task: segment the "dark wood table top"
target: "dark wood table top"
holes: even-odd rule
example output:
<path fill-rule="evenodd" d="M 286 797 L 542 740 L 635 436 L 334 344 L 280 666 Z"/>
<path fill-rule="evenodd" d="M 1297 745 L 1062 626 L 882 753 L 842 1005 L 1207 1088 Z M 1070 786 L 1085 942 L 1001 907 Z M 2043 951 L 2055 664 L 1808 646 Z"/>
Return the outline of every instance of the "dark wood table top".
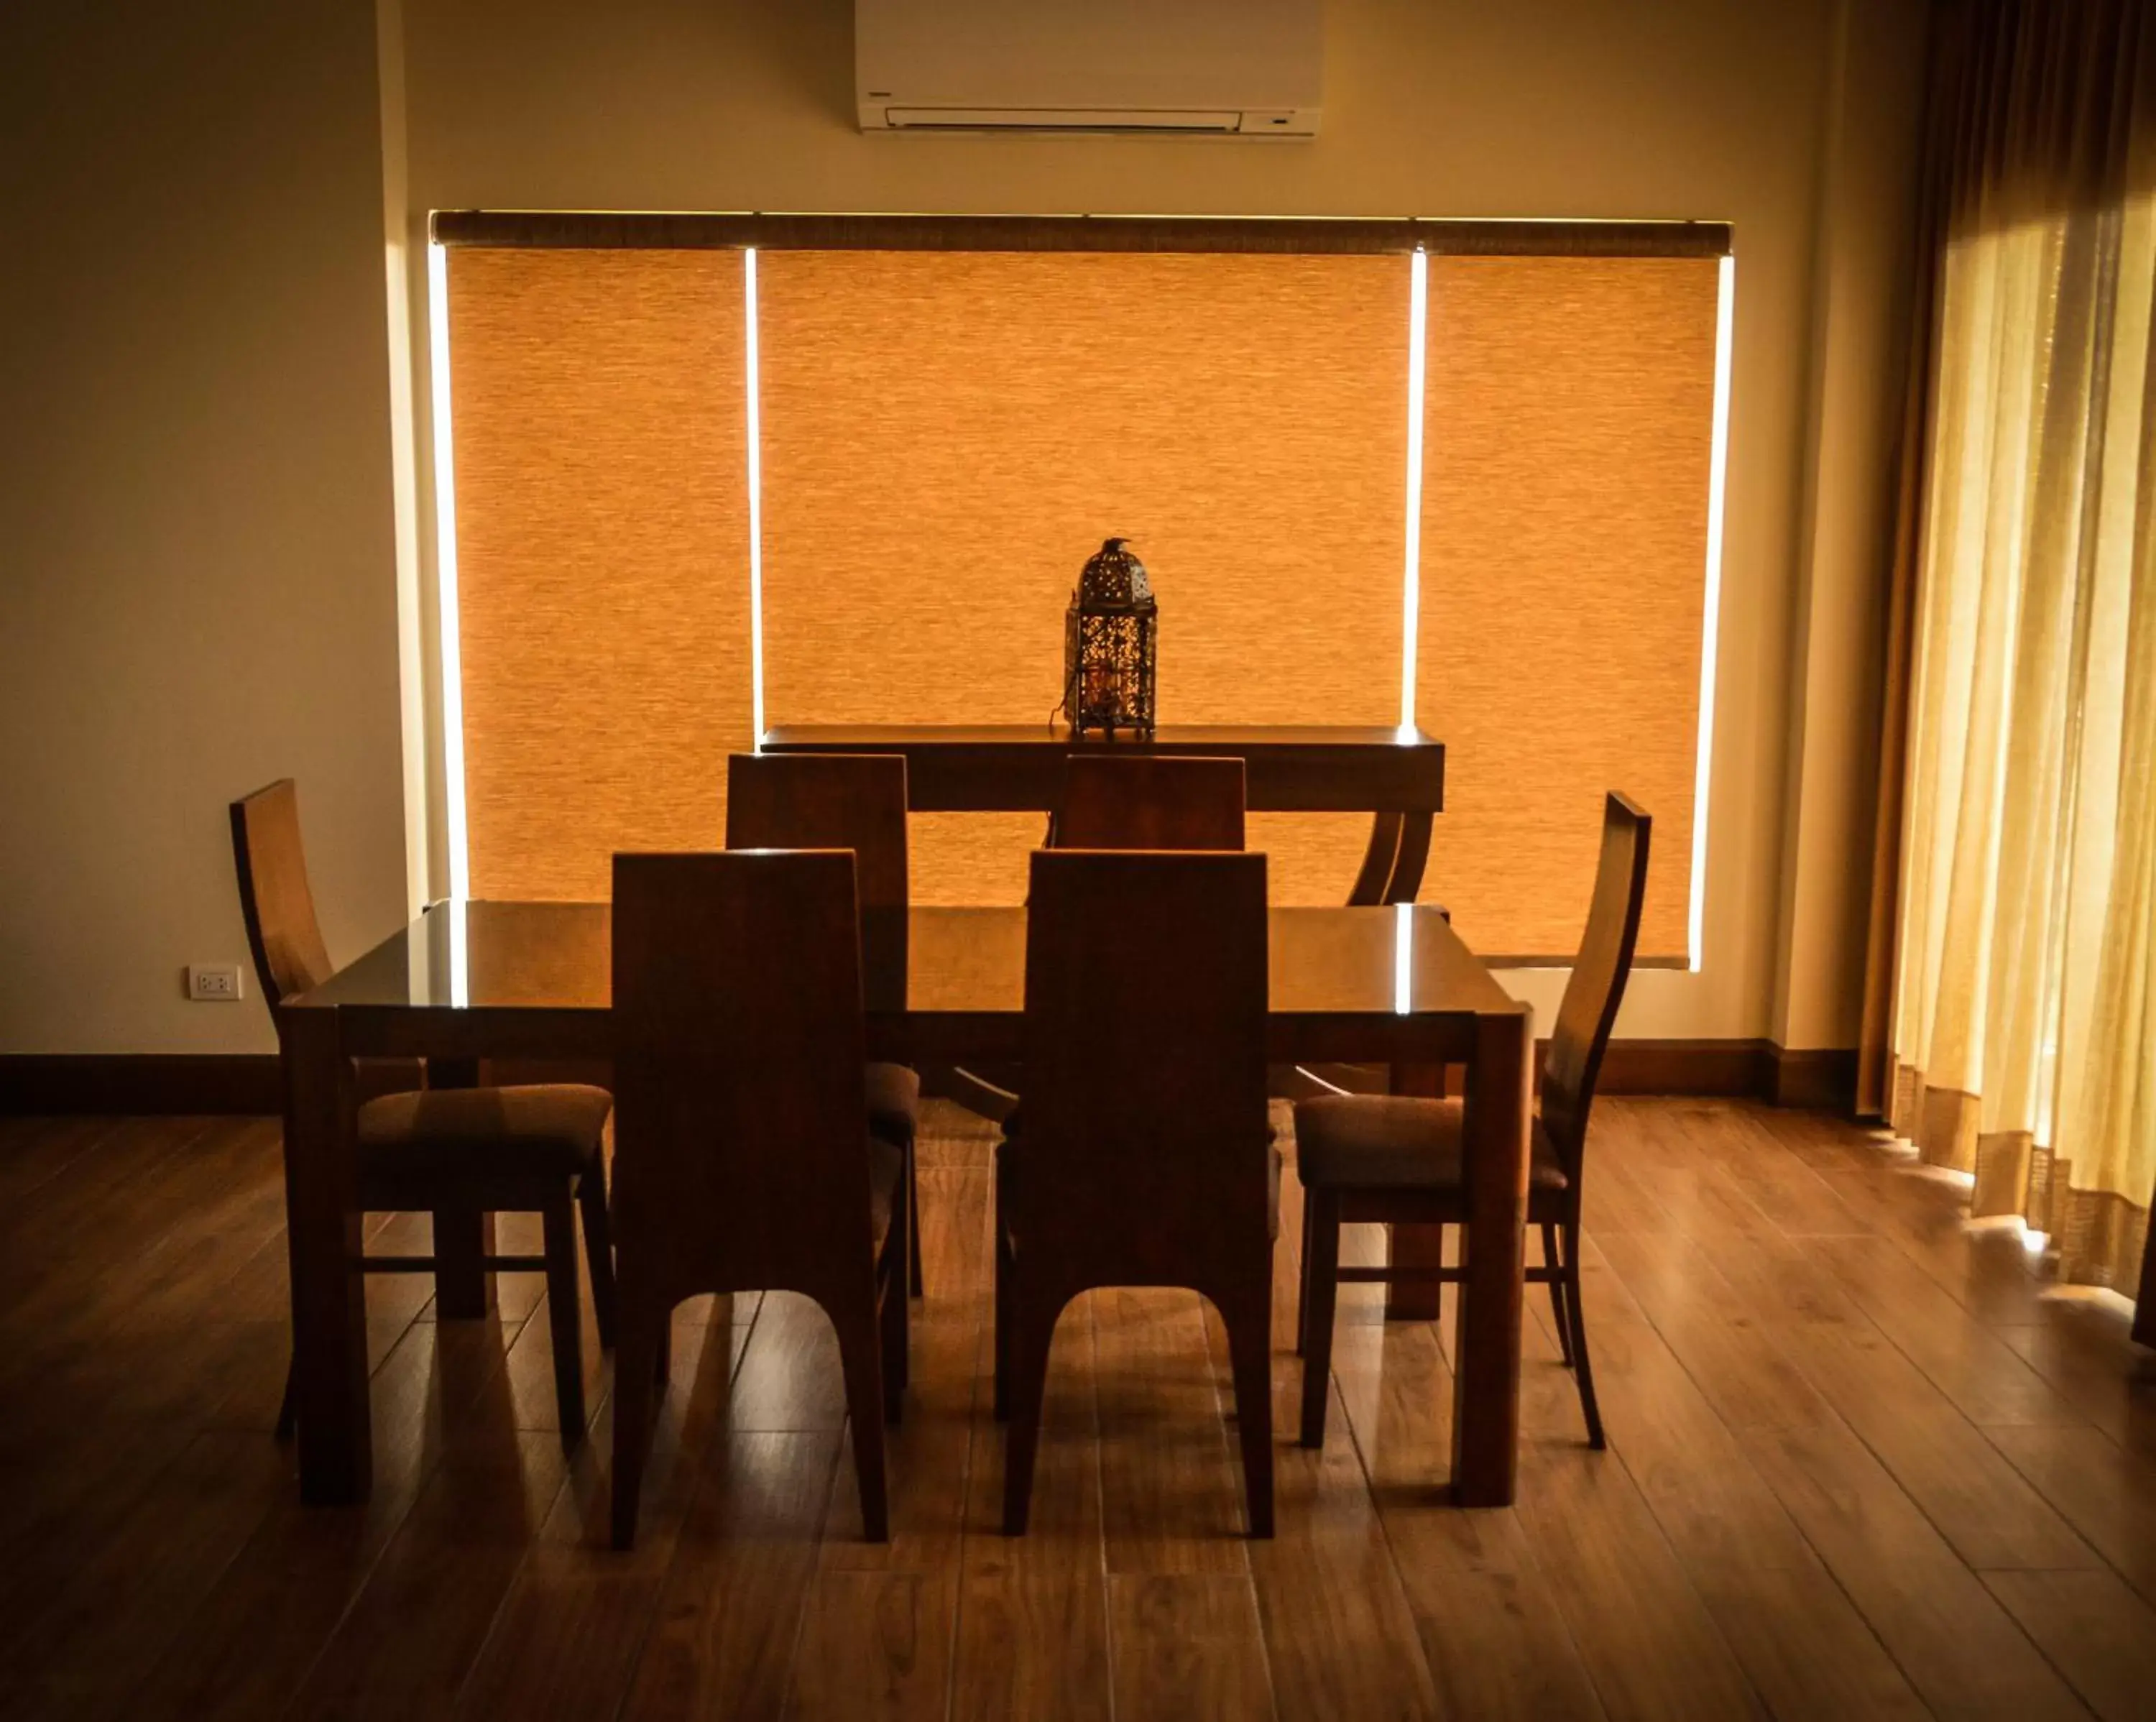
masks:
<path fill-rule="evenodd" d="M 610 995 L 610 910 L 604 904 L 482 902 L 441 902 L 295 1003 L 293 1009 L 339 1008 L 354 1053 L 603 1053 Z M 1394 1040 L 1400 1056 L 1427 1058 L 1439 1044 L 1469 1043 L 1476 1018 L 1522 1012 L 1435 909 L 1399 905 L 1373 907 L 1275 907 L 1269 915 L 1270 1004 L 1275 1056 L 1298 1060 L 1379 1058 Z M 921 907 L 864 918 L 864 973 L 870 1048 L 881 1056 L 968 1057 L 1016 1050 L 1023 1015 L 1026 916 L 1023 907 Z"/>
<path fill-rule="evenodd" d="M 909 761 L 909 804 L 917 811 L 1052 811 L 1060 799 L 1062 759 L 1072 751 L 1237 756 L 1246 761 L 1248 804 L 1255 810 L 1431 814 L 1443 810 L 1444 744 L 1418 728 L 1387 726 L 1163 726 L 1150 738 L 1074 738 L 1065 725 L 995 726 L 781 725 L 764 732 L 761 751 L 899 753 Z"/>

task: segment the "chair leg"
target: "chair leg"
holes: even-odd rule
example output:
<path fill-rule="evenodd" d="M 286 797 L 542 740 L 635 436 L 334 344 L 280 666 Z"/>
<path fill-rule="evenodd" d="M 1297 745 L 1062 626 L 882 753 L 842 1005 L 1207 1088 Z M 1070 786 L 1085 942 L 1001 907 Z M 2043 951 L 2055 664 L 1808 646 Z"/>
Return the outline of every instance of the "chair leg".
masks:
<path fill-rule="evenodd" d="M 1271 1421 L 1270 1248 L 1265 1276 L 1222 1314 L 1227 1329 L 1245 1488 L 1247 1522 L 1251 1537 L 1270 1539 L 1274 1535 L 1274 1461 Z"/>
<path fill-rule="evenodd" d="M 887 1488 L 885 1458 L 885 1396 L 874 1282 L 870 1280 L 865 1301 L 850 1295 L 843 1303 L 825 1303 L 824 1309 L 836 1332 L 845 1388 L 865 1540 L 875 1544 L 889 1541 Z M 903 1308 L 905 1301 L 895 1283 L 886 1301 Z"/>
<path fill-rule="evenodd" d="M 905 1175 L 907 1188 L 908 1216 L 906 1270 L 909 1295 L 916 1299 L 925 1296 L 921 1249 L 918 1180 L 915 1133 L 909 1133 L 905 1145 Z"/>
<path fill-rule="evenodd" d="M 1050 1352 L 1061 1305 L 1042 1301 L 1029 1308 L 1024 1291 L 1014 1287 L 1009 1294 L 1011 1320 L 1006 1354 L 1008 1424 L 1005 1452 L 1004 1534 L 1024 1535 L 1028 1524 Z"/>
<path fill-rule="evenodd" d="M 1564 1227 L 1564 1257 L 1566 1263 L 1566 1306 L 1570 1324 L 1573 1360 L 1591 1447 L 1599 1451 L 1606 1447 L 1606 1441 L 1594 1388 L 1584 1320 L 1584 1310 L 1578 1271 L 1579 1234 L 1576 1225 Z"/>
<path fill-rule="evenodd" d="M 1305 1185 L 1301 1206 L 1301 1239 L 1298 1264 L 1298 1289 L 1296 1349 L 1298 1356 L 1306 1355 L 1309 1325 L 1313 1203 L 1312 1193 Z"/>
<path fill-rule="evenodd" d="M 901 1234 L 886 1241 L 886 1261 L 879 1276 L 881 1293 L 879 1316 L 885 1421 L 894 1426 L 901 1420 L 904 1397 L 909 1382 L 908 1327 L 908 1290 L 904 1277 L 915 1258 L 911 1249 L 910 1230 L 902 1206 L 893 1216 L 892 1225 Z"/>
<path fill-rule="evenodd" d="M 581 1339 L 581 1313 L 578 1278 L 576 1217 L 573 1201 L 566 1190 L 542 1208 L 549 1324 L 562 1439 L 565 1448 L 573 1449 L 586 1433 Z"/>
<path fill-rule="evenodd" d="M 296 1374 L 296 1356 L 288 1360 L 288 1368 L 275 1428 L 275 1439 L 280 1442 L 289 1441 L 295 1432 L 297 1425 Z"/>
<path fill-rule="evenodd" d="M 603 1350 L 612 1350 L 616 1340 L 616 1293 L 607 1187 L 602 1160 L 584 1175 L 578 1181 L 578 1199 L 583 1218 L 585 1247 L 595 1322 Z"/>
<path fill-rule="evenodd" d="M 1562 1362 L 1568 1368 L 1573 1365 L 1573 1351 L 1570 1324 L 1567 1308 L 1567 1290 L 1564 1279 L 1564 1266 L 1558 1250 L 1558 1227 L 1551 1222 L 1541 1225 L 1543 1264 L 1551 1273 L 1548 1286 L 1558 1336 Z"/>
<path fill-rule="evenodd" d="M 657 1354 L 671 1322 L 671 1309 L 654 1307 L 651 1300 L 628 1295 L 623 1298 L 617 1344 L 613 1404 L 612 1530 L 613 1547 L 626 1550 L 634 1545 L 639 1504 L 641 1479 L 648 1451 Z"/>
<path fill-rule="evenodd" d="M 996 1163 L 992 1251 L 993 1274 L 993 1414 L 996 1421 L 1006 1421 L 1009 1416 L 1009 1339 L 1012 1329 L 1012 1312 L 1009 1294 L 1013 1274 L 1007 1233 L 1003 1163 L 999 1149 Z"/>
<path fill-rule="evenodd" d="M 1305 1447 L 1322 1447 L 1329 1398 L 1330 1362 L 1337 1301 L 1340 1221 L 1338 1195 L 1329 1189 L 1306 1190 L 1305 1199 L 1310 1214 L 1309 1238 L 1304 1270 L 1306 1321 L 1300 1438 Z"/>

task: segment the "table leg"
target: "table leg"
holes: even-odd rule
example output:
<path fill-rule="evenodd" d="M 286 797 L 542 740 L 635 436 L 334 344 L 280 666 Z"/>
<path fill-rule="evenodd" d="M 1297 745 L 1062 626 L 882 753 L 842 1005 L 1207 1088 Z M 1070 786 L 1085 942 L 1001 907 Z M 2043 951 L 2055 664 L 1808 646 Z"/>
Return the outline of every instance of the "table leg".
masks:
<path fill-rule="evenodd" d="M 1374 906 L 1387 901 L 1386 890 L 1396 867 L 1403 816 L 1397 813 L 1378 812 L 1373 815 L 1373 822 L 1364 857 L 1348 900 L 1348 906 Z"/>
<path fill-rule="evenodd" d="M 301 1495 L 311 1504 L 364 1502 L 372 1488 L 372 1458 L 362 1257 L 363 1217 L 358 1209 L 352 1136 L 352 1072 L 343 1050 L 338 1015 L 333 1010 L 299 1008 L 285 1013 L 282 1024 L 285 1103 L 284 1152 Z"/>
<path fill-rule="evenodd" d="M 1394 1267 L 1437 1267 L 1442 1266 L 1444 1228 L 1435 1226 L 1394 1224 L 1388 1227 L 1388 1265 Z M 1388 1320 L 1435 1320 L 1440 1314 L 1443 1285 L 1435 1279 L 1389 1281 L 1386 1289 L 1385 1316 Z M 1443 1067 L 1395 1065 L 1391 1068 L 1390 1092 L 1396 1095 L 1438 1096 L 1443 1092 Z"/>
<path fill-rule="evenodd" d="M 1465 1273 L 1456 1321 L 1453 1449 L 1454 1497 L 1457 1505 L 1476 1507 L 1510 1505 L 1516 1495 L 1530 1116 L 1531 1015 L 1524 1011 L 1478 1019 L 1476 1056 L 1469 1079 L 1466 1108 L 1466 1224 L 1464 1240 Z"/>
<path fill-rule="evenodd" d="M 1385 904 L 1416 902 L 1421 887 L 1432 837 L 1433 815 L 1426 811 L 1402 815 L 1396 856 L 1382 899 Z"/>
<path fill-rule="evenodd" d="M 436 1209 L 433 1216 L 437 1317 L 452 1319 L 484 1318 L 495 1308 L 495 1277 L 484 1265 L 484 1257 L 495 1252 L 495 1216 L 467 1207 Z M 428 1079 L 431 1088 L 460 1088 L 478 1086 L 479 1072 L 476 1060 L 429 1060 Z"/>

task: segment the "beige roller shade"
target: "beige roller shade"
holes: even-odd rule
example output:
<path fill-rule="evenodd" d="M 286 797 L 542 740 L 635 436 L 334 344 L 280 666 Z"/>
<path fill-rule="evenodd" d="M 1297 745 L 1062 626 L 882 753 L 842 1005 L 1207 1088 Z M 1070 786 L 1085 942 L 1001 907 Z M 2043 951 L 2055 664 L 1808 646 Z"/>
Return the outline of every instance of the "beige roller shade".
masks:
<path fill-rule="evenodd" d="M 1409 266 L 1405 256 L 774 251 L 758 254 L 767 708 L 768 722 L 1047 722 L 1060 696 L 1063 609 L 1081 563 L 1108 533 L 1127 536 L 1152 572 L 1161 604 L 1159 719 L 1172 722 L 1392 723 L 1399 715 Z M 949 815 L 915 819 L 913 886 L 921 902 L 1019 901 L 1038 819 Z M 1339 902 L 1353 880 L 1368 825 L 1353 818 L 1269 815 L 1252 820 L 1251 844 L 1270 850 L 1275 901 Z"/>
<path fill-rule="evenodd" d="M 1575 949 L 1587 910 L 1605 789 L 1623 789 L 1656 822 L 1640 955 L 1681 959 L 1686 953 L 1718 288 L 1714 259 L 1434 258 L 1430 260 L 1418 718 L 1447 743 L 1447 810 L 1438 823 L 1424 897 L 1447 902 L 1469 943 L 1486 954 L 1559 955 Z"/>
<path fill-rule="evenodd" d="M 604 899 L 615 849 L 716 847 L 721 841 L 726 755 L 752 743 L 742 258 L 729 251 L 562 251 L 459 249 L 449 253 L 449 297 L 467 815 L 472 892 L 497 897 Z"/>

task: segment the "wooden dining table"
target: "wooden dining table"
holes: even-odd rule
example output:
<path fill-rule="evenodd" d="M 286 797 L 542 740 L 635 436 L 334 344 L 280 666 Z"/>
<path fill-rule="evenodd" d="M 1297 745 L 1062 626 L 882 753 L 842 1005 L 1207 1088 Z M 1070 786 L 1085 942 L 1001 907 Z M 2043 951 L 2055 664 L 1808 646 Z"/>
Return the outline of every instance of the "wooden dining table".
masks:
<path fill-rule="evenodd" d="M 285 1153 L 301 1493 L 311 1504 L 364 1501 L 372 1480 L 367 1356 L 355 1139 L 356 1059 L 604 1062 L 610 1056 L 610 912 L 604 904 L 449 901 L 434 907 L 280 1013 L 285 1092 Z M 1282 1064 L 1325 1061 L 1466 1066 L 1468 1222 L 1456 1329 L 1451 1488 L 1460 1505 L 1509 1504 L 1516 1487 L 1532 1043 L 1531 1012 L 1506 993 L 1436 909 L 1402 905 L 1273 909 L 1269 915 L 1269 1057 Z M 1026 921 L 1023 907 L 916 907 L 863 918 L 866 1048 L 872 1059 L 932 1064 L 1016 1058 L 1023 1035 Z"/>
<path fill-rule="evenodd" d="M 1414 902 L 1420 890 L 1431 845 L 1433 816 L 1443 810 L 1445 753 L 1443 742 L 1414 726 L 1296 725 L 1164 725 L 1142 736 L 1075 736 L 1064 725 L 869 725 L 790 724 L 768 727 L 757 743 L 760 753 L 892 753 L 907 763 L 909 810 L 916 812 L 1055 812 L 1060 802 L 1064 761 L 1071 754 L 1236 757 L 1246 765 L 1246 807 L 1253 812 L 1368 813 L 1372 821 L 1363 859 L 1344 899 L 1357 905 Z"/>

